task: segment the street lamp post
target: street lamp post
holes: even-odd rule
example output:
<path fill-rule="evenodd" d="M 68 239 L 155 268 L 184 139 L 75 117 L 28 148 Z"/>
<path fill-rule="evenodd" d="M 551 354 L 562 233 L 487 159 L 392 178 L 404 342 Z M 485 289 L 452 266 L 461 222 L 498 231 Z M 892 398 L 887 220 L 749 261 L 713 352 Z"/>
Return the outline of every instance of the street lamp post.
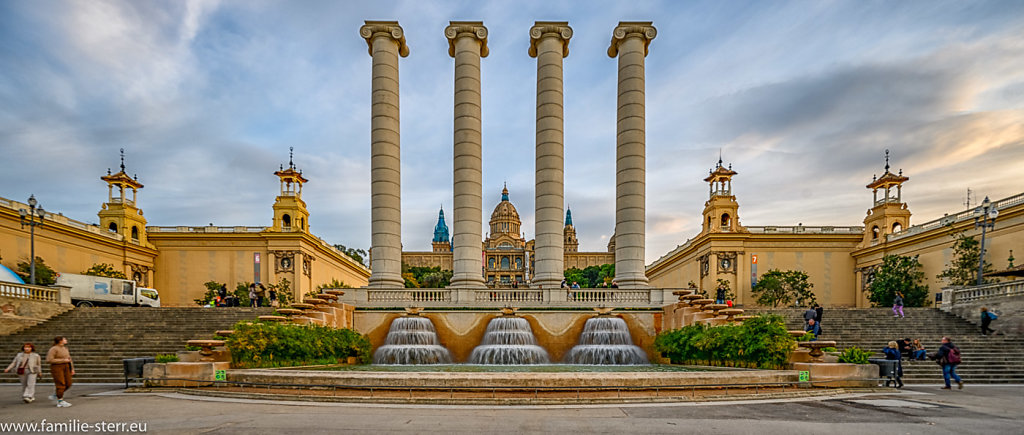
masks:
<path fill-rule="evenodd" d="M 993 229 L 995 220 L 998 215 L 997 207 L 986 196 L 982 204 L 974 210 L 975 228 L 981 227 L 982 231 L 981 241 L 979 253 L 979 262 L 977 278 L 977 285 L 982 285 L 983 279 L 986 229 Z"/>
<path fill-rule="evenodd" d="M 23 229 L 26 225 L 30 227 L 30 284 L 35 285 L 36 283 L 34 244 L 34 230 L 36 226 L 42 226 L 45 215 L 45 211 L 38 203 L 33 194 L 28 200 L 29 210 L 23 209 L 19 209 L 21 225 Z"/>

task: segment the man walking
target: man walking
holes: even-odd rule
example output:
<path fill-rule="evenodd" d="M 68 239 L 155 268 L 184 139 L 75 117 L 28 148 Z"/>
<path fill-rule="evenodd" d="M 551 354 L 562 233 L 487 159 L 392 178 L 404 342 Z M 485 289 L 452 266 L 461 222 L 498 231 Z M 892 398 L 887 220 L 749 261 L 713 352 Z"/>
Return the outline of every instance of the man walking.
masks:
<path fill-rule="evenodd" d="M 987 309 L 987 307 L 981 307 L 981 334 L 986 336 L 989 332 L 993 333 L 997 332 L 989 327 L 992 321 L 998 317 L 996 315 Z"/>
<path fill-rule="evenodd" d="M 817 323 L 817 311 L 812 307 L 806 310 L 803 315 L 803 318 L 805 322 L 805 328 L 809 324 L 811 320 L 815 320 L 815 323 Z"/>
<path fill-rule="evenodd" d="M 957 381 L 959 389 L 963 389 L 964 382 L 956 372 L 956 368 L 961 362 L 961 354 L 959 348 L 954 345 L 948 337 L 942 337 L 942 345 L 936 353 L 931 356 L 931 359 L 936 360 L 942 368 L 945 385 L 942 389 L 946 390 L 951 389 L 951 378 Z"/>

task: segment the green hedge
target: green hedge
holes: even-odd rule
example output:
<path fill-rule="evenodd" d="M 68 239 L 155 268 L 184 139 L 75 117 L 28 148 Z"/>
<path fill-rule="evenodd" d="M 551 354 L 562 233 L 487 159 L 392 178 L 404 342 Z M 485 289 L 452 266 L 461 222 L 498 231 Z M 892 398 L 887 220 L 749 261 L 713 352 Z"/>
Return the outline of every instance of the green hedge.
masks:
<path fill-rule="evenodd" d="M 655 340 L 655 348 L 675 364 L 686 364 L 773 369 L 785 368 L 795 343 L 794 339 L 789 335 L 783 317 L 776 315 L 761 315 L 738 324 L 710 327 L 704 324 L 693 325 L 660 333 Z"/>
<path fill-rule="evenodd" d="M 356 357 L 362 363 L 369 363 L 371 359 L 371 345 L 366 337 L 350 329 L 338 329 L 322 326 L 267 322 L 250 323 L 240 322 L 234 326 L 234 332 L 226 341 L 232 356 L 233 366 L 237 368 L 258 367 L 274 367 L 343 362 L 349 357 Z"/>

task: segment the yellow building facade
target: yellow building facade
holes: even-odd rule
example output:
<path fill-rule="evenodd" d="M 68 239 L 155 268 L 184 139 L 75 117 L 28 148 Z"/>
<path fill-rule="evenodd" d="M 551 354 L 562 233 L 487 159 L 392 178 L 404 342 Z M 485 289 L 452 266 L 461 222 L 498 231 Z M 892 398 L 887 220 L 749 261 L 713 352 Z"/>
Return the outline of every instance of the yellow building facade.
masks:
<path fill-rule="evenodd" d="M 893 254 L 909 256 L 918 255 L 932 296 L 946 284 L 936 277 L 952 259 L 952 237 L 961 232 L 973 237 L 981 232 L 973 227 L 972 210 L 966 210 L 915 226 L 910 226 L 911 212 L 902 195 L 902 184 L 910 178 L 890 171 L 887 154 L 884 174 L 866 186 L 875 196 L 862 226 L 742 226 L 739 217 L 739 204 L 732 192 L 732 179 L 737 173 L 719 162 L 704 181 L 709 184 L 709 196 L 702 213 L 702 228 L 700 233 L 649 265 L 646 272 L 652 287 L 670 288 L 695 286 L 712 293 L 721 280 L 726 281 L 741 306 L 757 305 L 751 289 L 759 276 L 771 269 L 803 271 L 808 274 L 818 300 L 823 306 L 870 307 L 866 290 L 872 274 L 885 255 Z M 986 258 L 1000 270 L 1014 248 L 1024 248 L 1024 193 L 994 202 L 1000 213 L 995 229 L 988 234 L 986 241 Z"/>
<path fill-rule="evenodd" d="M 137 202 L 142 183 L 126 174 L 122 157 L 121 171 L 100 178 L 108 184 L 108 197 L 98 214 L 100 225 L 88 224 L 57 214 L 47 216 L 42 227 L 36 228 L 35 241 L 36 254 L 57 272 L 80 273 L 99 263 L 109 264 L 143 286 L 158 289 L 164 306 L 193 305 L 206 291 L 204 283 L 210 281 L 225 283 L 231 288 L 242 282 L 278 283 L 282 278 L 289 280 L 295 299 L 320 285 L 337 280 L 354 287 L 367 285 L 368 268 L 309 232 L 309 213 L 302 198 L 302 187 L 307 181 L 291 161 L 275 173 L 282 185 L 272 208 L 273 219 L 270 227 L 233 226 L 229 227 L 147 226 Z M 29 259 L 29 231 L 20 227 L 19 210 L 28 207 L 22 203 L 0 198 L 0 256 L 4 265 L 14 269 L 17 263 Z"/>

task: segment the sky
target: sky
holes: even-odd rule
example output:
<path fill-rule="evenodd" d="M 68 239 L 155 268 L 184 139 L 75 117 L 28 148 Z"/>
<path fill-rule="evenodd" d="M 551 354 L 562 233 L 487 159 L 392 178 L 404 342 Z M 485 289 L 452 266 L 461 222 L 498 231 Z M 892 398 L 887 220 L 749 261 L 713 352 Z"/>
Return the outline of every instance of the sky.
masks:
<path fill-rule="evenodd" d="M 31 193 L 49 210 L 93 224 L 107 190 L 99 177 L 118 167 L 118 149 L 125 148 L 127 170 L 145 184 L 138 197 L 150 226 L 270 226 L 278 182 L 274 174 L 294 146 L 294 161 L 310 181 L 303 190 L 313 233 L 330 242 L 365 249 L 370 246 L 370 56 L 358 30 L 364 20 L 399 20 L 412 54 L 400 61 L 402 161 L 402 237 L 405 250 L 428 250 L 439 207 L 452 209 L 453 67 L 443 30 L 449 20 L 482 20 L 489 30 L 490 55 L 482 60 L 483 190 L 484 226 L 506 182 L 528 239 L 533 238 L 536 59 L 528 57 L 529 29 L 534 21 L 568 21 L 575 31 L 564 63 L 566 204 L 571 208 L 582 251 L 604 251 L 614 229 L 616 62 L 605 53 L 617 21 L 652 21 L 658 32 L 646 60 L 647 180 L 647 259 L 650 263 L 699 232 L 707 186 L 702 180 L 720 156 L 738 172 L 733 183 L 742 225 L 861 225 L 872 195 L 864 186 L 883 171 L 885 149 L 890 150 L 892 167 L 910 178 L 902 192 L 917 224 L 963 209 L 968 187 L 978 197 L 1004 198 L 1024 191 L 1024 1 L 629 1 L 291 1 L 0 1 L 0 197 L 24 201 Z"/>

